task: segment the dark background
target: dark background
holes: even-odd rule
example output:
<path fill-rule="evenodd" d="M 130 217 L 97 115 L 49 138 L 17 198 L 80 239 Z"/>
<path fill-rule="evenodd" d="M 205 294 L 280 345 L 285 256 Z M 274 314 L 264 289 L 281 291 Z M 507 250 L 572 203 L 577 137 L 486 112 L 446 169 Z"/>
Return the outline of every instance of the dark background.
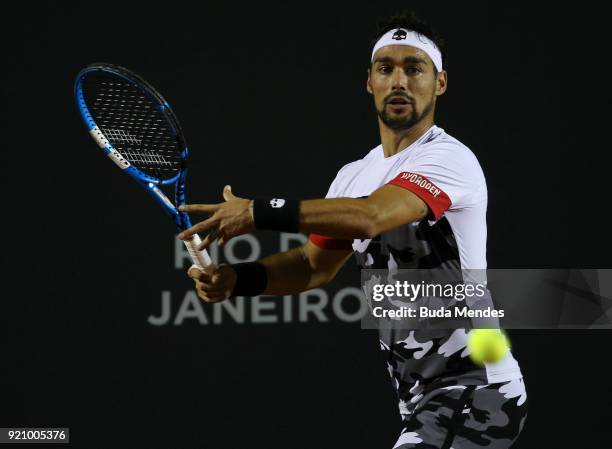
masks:
<path fill-rule="evenodd" d="M 401 429 L 395 399 L 374 333 L 340 321 L 299 323 L 199 325 L 192 320 L 180 326 L 150 326 L 146 317 L 159 311 L 161 290 L 171 290 L 178 300 L 192 287 L 182 270 L 175 270 L 172 226 L 136 185 L 105 160 L 85 131 L 72 100 L 72 82 L 79 69 L 93 61 L 108 61 L 133 69 L 164 93 L 182 121 L 193 155 L 188 194 L 194 202 L 219 201 L 222 186 L 229 183 L 236 194 L 248 197 L 279 194 L 303 198 L 322 197 L 341 165 L 364 156 L 379 141 L 375 115 L 364 85 L 376 20 L 408 6 L 435 23 L 448 42 L 449 90 L 439 103 L 436 123 L 469 146 L 479 158 L 490 186 L 488 259 L 492 268 L 610 268 L 607 196 L 610 188 L 608 128 L 610 102 L 608 28 L 604 10 L 585 1 L 561 7 L 556 3 L 404 2 L 257 3 L 251 6 L 233 2 L 145 4 L 140 8 L 120 3 L 14 8 L 4 14 L 2 88 L 4 100 L 4 276 L 1 315 L 0 426 L 70 426 L 73 447 L 120 446 L 238 448 L 391 448 Z M 510 335 L 528 387 L 530 415 L 517 448 L 612 447 L 612 389 L 608 368 L 610 331 L 512 331 Z M 357 284 L 357 269 L 348 266 L 327 291 Z M 260 232 L 265 254 L 278 250 L 278 237 Z"/>

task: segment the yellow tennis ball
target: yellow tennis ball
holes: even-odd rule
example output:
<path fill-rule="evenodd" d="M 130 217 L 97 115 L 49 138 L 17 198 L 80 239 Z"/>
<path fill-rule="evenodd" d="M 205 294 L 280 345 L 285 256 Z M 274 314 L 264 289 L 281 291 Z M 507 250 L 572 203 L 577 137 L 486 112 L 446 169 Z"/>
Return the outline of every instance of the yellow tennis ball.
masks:
<path fill-rule="evenodd" d="M 500 329 L 473 329 L 468 335 L 467 347 L 471 358 L 475 363 L 481 365 L 485 363 L 494 363 L 499 361 L 505 357 L 510 348 L 510 344 L 506 335 Z"/>

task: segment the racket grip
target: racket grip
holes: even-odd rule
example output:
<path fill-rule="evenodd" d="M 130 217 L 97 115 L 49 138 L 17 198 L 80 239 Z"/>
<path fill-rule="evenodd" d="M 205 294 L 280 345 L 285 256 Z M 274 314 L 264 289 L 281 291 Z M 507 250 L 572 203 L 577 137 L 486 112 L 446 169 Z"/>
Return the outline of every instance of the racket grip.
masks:
<path fill-rule="evenodd" d="M 205 250 L 199 251 L 197 248 L 201 241 L 200 237 L 195 233 L 190 241 L 185 240 L 184 243 L 188 251 L 193 262 L 199 269 L 204 270 L 208 268 L 212 268 L 212 261 L 207 251 Z"/>

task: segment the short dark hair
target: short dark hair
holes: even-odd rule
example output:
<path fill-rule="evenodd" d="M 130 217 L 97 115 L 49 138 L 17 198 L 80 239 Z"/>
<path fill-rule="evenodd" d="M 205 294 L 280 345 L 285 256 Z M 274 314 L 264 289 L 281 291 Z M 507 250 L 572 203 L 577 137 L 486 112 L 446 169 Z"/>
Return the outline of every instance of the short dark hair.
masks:
<path fill-rule="evenodd" d="M 445 41 L 430 24 L 417 16 L 414 11 L 409 10 L 405 10 L 390 17 L 378 21 L 378 30 L 376 36 L 372 41 L 372 48 L 376 43 L 384 34 L 393 29 L 402 28 L 417 32 L 433 41 L 439 49 L 441 53 L 443 66 L 445 67 L 447 58 Z M 437 73 L 435 66 L 433 70 Z"/>

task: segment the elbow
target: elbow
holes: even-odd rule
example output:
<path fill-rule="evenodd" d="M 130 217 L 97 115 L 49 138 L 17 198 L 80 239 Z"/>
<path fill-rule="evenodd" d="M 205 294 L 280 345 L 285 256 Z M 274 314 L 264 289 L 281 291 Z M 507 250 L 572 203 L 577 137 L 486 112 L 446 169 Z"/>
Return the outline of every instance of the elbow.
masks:
<path fill-rule="evenodd" d="M 429 211 L 428 206 L 420 200 L 418 205 L 414 204 L 402 205 L 402 210 L 398 211 L 395 207 L 377 204 L 371 201 L 365 201 L 363 207 L 361 208 L 359 217 L 356 221 L 358 228 L 357 233 L 360 235 L 355 238 L 367 239 L 371 239 L 398 226 L 406 224 L 420 221 L 426 217 Z"/>
<path fill-rule="evenodd" d="M 375 237 L 381 233 L 380 218 L 380 212 L 376 206 L 370 204 L 363 210 L 361 219 L 359 221 L 358 219 L 359 227 L 358 233 L 361 234 L 356 238 L 367 239 L 371 239 Z"/>
<path fill-rule="evenodd" d="M 308 289 L 318 288 L 323 287 L 330 283 L 334 278 L 336 276 L 332 275 L 330 277 L 329 273 L 319 272 L 312 275 L 308 284 Z"/>
<path fill-rule="evenodd" d="M 318 287 L 323 287 L 327 285 L 332 281 L 334 277 L 332 276 L 325 276 L 320 279 L 319 280 Z"/>
<path fill-rule="evenodd" d="M 359 229 L 359 234 L 358 238 L 365 239 L 372 239 L 378 235 L 379 235 L 378 227 L 374 220 L 369 220 L 362 224 L 360 231 Z"/>

